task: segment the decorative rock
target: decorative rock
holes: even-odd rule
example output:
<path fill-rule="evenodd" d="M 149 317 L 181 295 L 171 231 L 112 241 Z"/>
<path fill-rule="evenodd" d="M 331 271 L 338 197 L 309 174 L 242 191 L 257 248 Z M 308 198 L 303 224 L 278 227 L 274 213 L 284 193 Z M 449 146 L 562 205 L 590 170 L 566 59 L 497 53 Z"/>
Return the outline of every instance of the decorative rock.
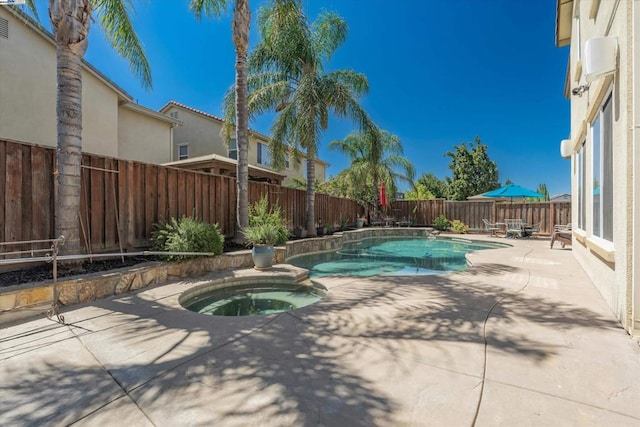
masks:
<path fill-rule="evenodd" d="M 61 282 L 57 284 L 58 298 L 59 302 L 63 305 L 69 305 L 76 304 L 80 302 L 78 294 L 78 280 L 71 280 L 69 281 Z"/>

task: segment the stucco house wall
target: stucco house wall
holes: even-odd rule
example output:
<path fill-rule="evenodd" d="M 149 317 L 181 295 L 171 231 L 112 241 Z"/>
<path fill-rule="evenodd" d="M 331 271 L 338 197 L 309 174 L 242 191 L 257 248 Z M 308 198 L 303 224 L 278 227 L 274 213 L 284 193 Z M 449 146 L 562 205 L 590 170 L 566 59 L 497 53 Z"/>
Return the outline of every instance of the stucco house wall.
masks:
<path fill-rule="evenodd" d="M 178 152 L 179 146 L 184 144 L 188 145 L 189 158 L 193 158 L 213 154 L 228 157 L 230 153 L 221 133 L 223 124 L 223 119 L 208 113 L 200 111 L 174 101 L 170 101 L 159 111 L 179 120 L 183 123 L 174 129 L 172 161 L 179 160 Z M 248 156 L 249 165 L 270 168 L 269 166 L 258 163 L 258 143 L 269 145 L 269 137 L 250 130 Z M 296 168 L 292 159 L 289 167 L 280 172 L 286 175 L 283 184 L 290 182 L 292 177 L 306 177 L 303 165 Z M 317 159 L 315 163 L 316 173 L 316 179 L 324 182 L 327 163 Z"/>
<path fill-rule="evenodd" d="M 7 21 L 8 35 L 0 34 L 0 138 L 55 147 L 57 143 L 56 94 L 56 46 L 51 34 L 23 13 L 0 5 L 0 19 Z M 154 111 L 133 104 L 132 99 L 127 93 L 86 62 L 83 62 L 82 75 L 82 126 L 82 151 L 89 153 L 132 160 L 148 161 L 150 147 L 157 151 L 152 155 L 158 163 L 170 160 L 169 144 L 171 139 L 172 128 L 177 122 Z M 155 149 L 160 145 L 167 148 L 161 152 Z M 133 141 L 139 148 L 129 146 Z"/>
<path fill-rule="evenodd" d="M 220 123 L 189 111 L 175 106 L 171 106 L 160 111 L 180 120 L 182 124 L 174 129 L 174 146 L 171 161 L 178 160 L 178 146 L 184 144 L 188 144 L 189 158 L 203 156 L 209 154 L 214 154 L 227 157 L 228 151 L 220 133 L 222 128 Z"/>
<path fill-rule="evenodd" d="M 87 72 L 83 72 L 82 113 L 82 148 L 85 152 L 115 157 L 121 157 L 118 151 L 118 139 L 119 115 L 118 104 L 119 100 L 117 94 L 107 86 L 103 84 L 94 76 Z M 56 134 L 55 127 L 52 133 Z"/>
<path fill-rule="evenodd" d="M 27 141 L 50 146 L 56 143 L 55 95 L 56 79 L 56 63 L 50 60 L 50 43 L 20 22 L 4 7 L 0 7 L 0 19 L 8 20 L 8 37 L 0 37 L 0 137 L 7 139 Z"/>
<path fill-rule="evenodd" d="M 634 40 L 638 38 L 637 32 L 640 25 L 638 10 L 640 3 L 631 1 L 603 1 L 583 0 L 573 2 L 571 21 L 565 20 L 564 25 L 571 25 L 570 56 L 566 91 L 571 100 L 572 198 L 572 218 L 579 218 L 579 150 L 586 156 L 585 169 L 585 220 L 582 226 L 574 222 L 573 253 L 624 327 L 631 333 L 639 331 L 638 312 L 640 299 L 634 273 L 634 258 L 637 258 L 638 238 L 634 236 L 634 227 L 638 222 L 638 202 L 634 200 L 634 173 L 637 169 L 637 150 L 632 129 L 638 130 L 637 64 L 633 63 Z M 594 174 L 594 122 L 608 96 L 611 95 L 612 117 L 613 239 L 609 241 L 598 237 L 594 230 L 594 204 L 596 197 L 591 186 L 599 177 Z M 594 37 L 617 37 L 618 46 L 617 67 L 615 73 L 593 81 L 581 97 L 570 92 L 586 83 L 584 66 L 586 41 Z M 559 0 L 557 5 L 569 3 L 565 0 Z"/>
<path fill-rule="evenodd" d="M 165 163 L 171 158 L 171 152 L 173 148 L 172 128 L 174 124 L 155 112 L 143 113 L 139 112 L 140 106 L 129 104 L 122 104 L 118 110 L 118 156 L 122 158 L 160 164 Z M 158 116 L 151 115 L 152 113 Z"/>

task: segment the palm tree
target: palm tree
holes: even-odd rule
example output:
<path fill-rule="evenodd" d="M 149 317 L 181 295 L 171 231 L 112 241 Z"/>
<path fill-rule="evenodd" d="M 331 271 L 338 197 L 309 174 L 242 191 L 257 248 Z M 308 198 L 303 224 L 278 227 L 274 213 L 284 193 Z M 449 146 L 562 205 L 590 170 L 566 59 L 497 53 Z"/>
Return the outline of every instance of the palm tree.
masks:
<path fill-rule="evenodd" d="M 57 74 L 57 99 L 56 103 L 57 125 L 57 189 L 55 223 L 56 236 L 64 235 L 66 240 L 65 245 L 61 248 L 63 253 L 74 254 L 80 253 L 79 213 L 81 189 L 82 127 L 82 107 L 81 103 L 82 91 L 82 59 L 87 49 L 90 24 L 95 14 L 108 40 L 117 52 L 128 61 L 131 69 L 140 78 L 145 87 L 151 87 L 151 76 L 150 67 L 139 40 L 133 28 L 129 15 L 130 2 L 123 0 L 49 0 L 49 15 L 56 44 Z M 37 18 L 37 13 L 34 0 L 28 0 L 26 4 Z"/>
<path fill-rule="evenodd" d="M 248 104 L 250 114 L 259 114 L 274 110 L 278 113 L 271 130 L 270 153 L 274 169 L 283 168 L 287 152 L 293 158 L 298 158 L 298 148 L 306 154 L 307 169 L 307 231 L 309 236 L 316 235 L 314 212 L 315 202 L 315 163 L 320 135 L 328 126 L 329 114 L 332 112 L 339 116 L 352 118 L 361 129 L 369 126 L 371 121 L 358 102 L 358 98 L 369 90 L 366 76 L 350 70 L 343 70 L 323 73 L 323 63 L 329 59 L 346 38 L 347 26 L 344 20 L 334 13 L 325 12 L 311 25 L 304 14 L 299 0 L 273 0 L 270 8 L 261 8 L 258 18 L 258 26 L 262 39 L 249 57 L 249 84 L 250 93 Z M 227 101 L 226 116 L 231 111 Z"/>
<path fill-rule="evenodd" d="M 378 189 L 382 181 L 389 194 L 395 194 L 397 190 L 396 180 L 400 179 L 412 185 L 415 175 L 413 165 L 409 160 L 402 156 L 403 152 L 402 144 L 397 136 L 374 127 L 363 131 L 352 132 L 342 140 L 333 140 L 328 147 L 340 151 L 350 157 L 350 165 L 348 172 L 355 191 L 363 195 L 373 191 L 374 208 L 377 215 L 377 207 L 379 203 L 379 194 Z"/>
<path fill-rule="evenodd" d="M 244 240 L 241 230 L 249 225 L 248 216 L 249 212 L 248 193 L 248 123 L 249 119 L 247 101 L 248 88 L 247 83 L 247 60 L 251 14 L 248 0 L 235 0 L 232 22 L 232 37 L 236 53 L 235 77 L 234 116 L 232 121 L 235 125 L 235 133 L 238 153 L 237 164 L 237 226 L 235 232 L 235 241 Z M 228 0 L 191 0 L 190 7 L 199 19 L 203 14 L 218 17 L 226 10 Z"/>

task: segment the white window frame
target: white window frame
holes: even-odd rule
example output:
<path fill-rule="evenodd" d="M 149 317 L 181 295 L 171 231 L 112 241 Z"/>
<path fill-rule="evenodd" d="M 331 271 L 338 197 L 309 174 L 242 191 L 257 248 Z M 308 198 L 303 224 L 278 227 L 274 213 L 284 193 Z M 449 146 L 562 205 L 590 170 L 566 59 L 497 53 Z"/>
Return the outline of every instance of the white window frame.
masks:
<path fill-rule="evenodd" d="M 288 171 L 291 168 L 290 155 L 289 153 L 285 153 L 285 167 Z"/>
<path fill-rule="evenodd" d="M 268 168 L 271 164 L 269 157 L 268 146 L 269 145 L 259 142 L 257 144 L 257 158 L 256 160 L 258 165 L 263 166 L 267 166 Z M 265 162 L 265 158 L 266 156 L 266 160 Z"/>
<path fill-rule="evenodd" d="M 229 158 L 237 160 L 238 158 L 237 140 L 234 138 L 232 138 L 229 143 L 228 152 L 228 156 Z M 234 154 L 236 155 L 234 157 L 233 153 Z"/>
<path fill-rule="evenodd" d="M 586 173 L 585 169 L 586 157 L 586 141 L 583 141 L 580 146 L 576 154 L 577 172 L 577 182 L 578 186 L 577 190 L 578 194 L 577 224 L 577 228 L 586 232 Z"/>
<path fill-rule="evenodd" d="M 592 171 L 592 184 L 591 188 L 592 206 L 592 236 L 605 242 L 613 243 L 613 193 L 614 189 L 613 180 L 613 111 L 613 100 L 612 89 L 609 88 L 591 124 L 593 150 L 591 163 Z M 607 159 L 610 163 L 607 171 L 605 168 Z M 598 194 L 596 195 L 596 182 L 598 183 Z M 608 108 L 608 118 L 604 108 Z M 596 204 L 596 196 L 600 202 Z"/>
<path fill-rule="evenodd" d="M 184 160 L 189 158 L 189 143 L 183 143 L 176 146 L 178 147 L 177 154 L 178 160 Z M 186 156 L 183 156 L 181 153 L 181 149 L 184 147 L 186 147 L 187 153 L 186 151 Z"/>

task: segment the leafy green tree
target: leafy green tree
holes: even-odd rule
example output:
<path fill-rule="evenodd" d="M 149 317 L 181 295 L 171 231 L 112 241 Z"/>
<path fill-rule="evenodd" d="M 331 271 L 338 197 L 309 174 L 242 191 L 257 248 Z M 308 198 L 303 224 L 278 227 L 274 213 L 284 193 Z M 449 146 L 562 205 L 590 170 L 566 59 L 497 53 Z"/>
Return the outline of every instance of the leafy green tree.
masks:
<path fill-rule="evenodd" d="M 547 188 L 546 184 L 542 183 L 541 185 L 540 183 L 536 191 L 544 196 L 541 200 L 542 201 L 549 201 L 550 199 L 549 193 Z"/>
<path fill-rule="evenodd" d="M 66 242 L 60 249 L 62 254 L 77 254 L 81 252 L 79 214 L 81 190 L 82 127 L 82 60 L 87 49 L 90 25 L 94 17 L 102 28 L 108 41 L 119 54 L 128 61 L 131 69 L 141 80 L 144 87 L 150 88 L 152 83 L 150 67 L 141 44 L 134 30 L 130 16 L 132 6 L 129 0 L 49 0 L 49 15 L 52 29 L 56 43 L 57 79 L 56 107 L 57 123 L 57 191 L 55 211 L 55 236 L 65 235 Z M 27 0 L 28 9 L 37 17 L 37 12 L 34 0 Z"/>
<path fill-rule="evenodd" d="M 417 182 L 412 189 L 405 192 L 405 200 L 432 200 L 436 198 L 432 192 L 423 184 L 419 182 Z"/>
<path fill-rule="evenodd" d="M 338 173 L 338 175 L 318 184 L 317 192 L 330 195 L 336 197 L 348 198 L 355 201 L 362 206 L 367 206 L 375 203 L 376 199 L 378 193 L 370 180 L 365 185 L 355 180 L 349 169 L 345 169 Z"/>
<path fill-rule="evenodd" d="M 227 123 L 234 126 L 238 152 L 237 165 L 237 190 L 236 194 L 237 212 L 235 236 L 236 241 L 245 240 L 241 230 L 249 225 L 248 170 L 248 148 L 249 144 L 248 131 L 249 114 L 248 109 L 248 89 L 247 62 L 251 14 L 248 0 L 235 0 L 232 22 L 232 37 L 235 48 L 236 57 L 235 70 L 235 80 L 233 96 L 233 119 L 227 118 Z M 199 19 L 204 15 L 219 17 L 226 9 L 231 0 L 191 0 L 190 7 Z"/>
<path fill-rule="evenodd" d="M 374 127 L 365 132 L 360 131 L 352 132 L 342 140 L 334 140 L 329 144 L 329 148 L 338 150 L 349 156 L 351 164 L 348 170 L 355 192 L 366 194 L 368 189 L 372 187 L 374 196 L 373 203 L 376 210 L 379 203 L 379 191 L 380 183 L 384 183 L 387 193 L 392 195 L 397 192 L 396 180 L 402 180 L 412 184 L 414 169 L 410 161 L 402 156 L 403 150 L 401 143 L 398 137 L 386 131 L 382 131 Z"/>
<path fill-rule="evenodd" d="M 514 184 L 513 183 L 510 179 L 506 179 L 504 185 L 505 186 Z"/>
<path fill-rule="evenodd" d="M 423 173 L 416 182 L 416 186 L 421 186 L 425 188 L 428 192 L 432 194 L 434 198 L 447 198 L 448 186 L 446 181 L 442 180 L 437 177 L 432 173 Z"/>
<path fill-rule="evenodd" d="M 306 154 L 307 168 L 307 231 L 309 236 L 316 236 L 314 212 L 315 200 L 315 162 L 320 134 L 328 127 L 330 113 L 351 118 L 362 129 L 372 126 L 371 121 L 358 102 L 359 97 L 368 91 L 368 83 L 365 76 L 350 70 L 341 70 L 325 73 L 323 66 L 347 38 L 347 23 L 335 13 L 323 12 L 314 23 L 310 24 L 303 12 L 301 2 L 297 0 L 273 0 L 270 7 L 263 7 L 258 14 L 258 28 L 262 38 L 249 58 L 249 114 L 259 114 L 275 110 L 277 115 L 271 130 L 270 152 L 274 169 L 283 168 L 287 152 L 293 157 L 297 156 L 296 149 L 300 149 Z M 229 102 L 225 101 L 225 116 L 230 110 Z"/>
<path fill-rule="evenodd" d="M 452 172 L 452 178 L 447 178 L 450 199 L 455 200 L 466 200 L 467 197 L 489 191 L 498 187 L 498 172 L 496 163 L 490 160 L 487 151 L 487 146 L 481 143 L 480 137 L 475 137 L 476 146 L 473 142 L 467 143 L 462 143 L 454 147 L 455 151 L 446 152 L 444 156 L 449 156 L 451 159 L 449 167 Z"/>

